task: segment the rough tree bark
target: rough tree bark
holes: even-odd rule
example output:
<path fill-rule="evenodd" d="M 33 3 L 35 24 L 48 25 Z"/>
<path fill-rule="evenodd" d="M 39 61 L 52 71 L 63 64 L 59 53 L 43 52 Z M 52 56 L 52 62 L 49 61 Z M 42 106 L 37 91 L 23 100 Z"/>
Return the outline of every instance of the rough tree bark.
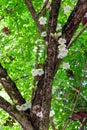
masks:
<path fill-rule="evenodd" d="M 48 34 L 45 40 L 48 42 L 47 53 L 47 58 L 44 64 L 44 75 L 40 77 L 39 81 L 38 82 L 36 91 L 34 97 L 32 101 L 32 106 L 31 110 L 28 110 L 24 112 L 20 112 L 16 109 L 15 105 L 19 104 L 20 105 L 24 103 L 25 103 L 25 101 L 24 99 L 17 88 L 15 83 L 11 80 L 6 71 L 2 66 L 1 64 L 0 67 L 0 84 L 1 82 L 5 90 L 8 94 L 12 100 L 14 104 L 14 106 L 1 97 L 0 98 L 0 107 L 3 109 L 18 121 L 24 130 L 48 130 L 49 128 L 49 114 L 51 105 L 52 91 L 52 86 L 53 80 L 58 68 L 58 66 L 61 61 L 62 60 L 57 58 L 58 53 L 57 46 L 58 48 L 58 43 L 56 39 L 54 39 L 51 35 L 51 33 L 55 33 L 57 22 L 61 1 L 62 0 L 53 0 L 51 4 L 51 10 L 49 14 L 48 30 Z M 66 45 L 68 45 L 74 33 L 78 27 L 81 20 L 87 10 L 87 0 L 78 0 L 78 1 L 73 11 L 72 12 L 63 28 L 61 37 L 65 38 L 67 42 Z M 35 10 L 32 4 L 31 0 L 25 0 L 25 4 L 26 4 L 40 32 L 43 32 L 44 30 L 38 21 L 38 15 Z M 38 112 L 37 111 L 37 107 L 35 106 L 39 106 L 39 111 L 42 111 L 43 113 L 43 117 L 41 121 L 33 112 L 34 111 Z"/>

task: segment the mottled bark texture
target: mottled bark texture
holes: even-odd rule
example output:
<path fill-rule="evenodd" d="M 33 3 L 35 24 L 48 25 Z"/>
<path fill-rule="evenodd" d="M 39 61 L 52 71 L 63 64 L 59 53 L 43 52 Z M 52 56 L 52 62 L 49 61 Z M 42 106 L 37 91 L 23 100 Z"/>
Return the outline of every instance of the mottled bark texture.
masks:
<path fill-rule="evenodd" d="M 34 97 L 32 101 L 32 107 L 29 115 L 29 111 L 27 112 L 18 112 L 15 107 L 14 107 L 2 98 L 0 96 L 0 107 L 10 114 L 12 116 L 20 123 L 24 130 L 48 130 L 49 128 L 49 114 L 51 105 L 52 91 L 52 86 L 53 80 L 58 68 L 59 64 L 61 60 L 57 58 L 58 50 L 58 43 L 51 35 L 51 33 L 55 33 L 57 22 L 58 15 L 59 11 L 60 5 L 61 0 L 53 0 L 51 4 L 51 10 L 49 13 L 48 30 L 48 34 L 46 38 L 46 39 L 48 42 L 47 52 L 47 56 L 46 60 L 44 64 L 44 75 L 40 77 L 40 79 L 37 85 L 37 88 Z M 81 20 L 87 10 L 87 0 L 78 0 L 77 4 L 69 17 L 69 18 L 63 28 L 62 33 L 62 37 L 64 37 L 65 38 L 67 42 L 66 45 L 68 45 L 74 33 L 78 27 Z M 14 103 L 21 104 L 25 102 L 24 98 L 22 97 L 15 84 L 9 77 L 5 69 L 0 65 L 0 81 L 2 84 L 4 88 Z M 37 26 L 40 32 L 41 32 L 44 30 L 40 24 L 39 25 L 37 14 L 32 4 L 31 0 L 25 0 L 25 4 L 26 4 Z M 42 111 L 43 113 L 43 117 L 41 121 L 40 118 L 36 117 L 35 111 L 36 113 L 37 111 Z M 31 125 L 32 123 L 32 127 Z"/>
<path fill-rule="evenodd" d="M 25 101 L 21 94 L 20 93 L 17 87 L 16 86 L 16 85 L 10 78 L 7 73 L 6 69 L 3 68 L 1 64 L 0 65 L 0 82 L 3 86 L 5 90 L 8 94 L 14 103 L 15 104 L 19 104 L 20 105 L 24 103 L 25 103 Z"/>

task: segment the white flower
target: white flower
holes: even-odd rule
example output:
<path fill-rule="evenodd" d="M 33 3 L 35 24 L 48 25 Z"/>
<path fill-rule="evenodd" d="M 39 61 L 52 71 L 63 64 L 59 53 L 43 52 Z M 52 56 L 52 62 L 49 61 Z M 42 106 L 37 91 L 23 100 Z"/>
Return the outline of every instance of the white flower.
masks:
<path fill-rule="evenodd" d="M 28 105 L 24 104 L 21 105 L 21 110 L 24 111 L 28 109 Z"/>
<path fill-rule="evenodd" d="M 87 17 L 87 11 L 84 16 L 85 17 Z"/>
<path fill-rule="evenodd" d="M 24 111 L 30 108 L 31 108 L 31 103 L 29 101 L 24 104 L 20 105 L 16 105 L 17 110 L 22 111 Z"/>
<path fill-rule="evenodd" d="M 44 73 L 43 69 L 37 69 L 39 77 L 40 76 L 44 74 Z"/>
<path fill-rule="evenodd" d="M 50 113 L 50 117 L 53 117 L 55 113 L 54 110 L 51 110 Z"/>
<path fill-rule="evenodd" d="M 65 69 L 70 69 L 70 66 L 68 62 L 64 62 L 62 66 L 64 70 Z"/>
<path fill-rule="evenodd" d="M 45 25 L 47 20 L 46 17 L 41 16 L 39 19 L 39 21 L 41 25 Z"/>
<path fill-rule="evenodd" d="M 59 36 L 57 37 L 61 36 L 61 32 L 60 32 L 56 34 Z"/>
<path fill-rule="evenodd" d="M 40 112 L 37 112 L 36 115 L 38 117 L 43 118 L 43 114 L 41 110 Z"/>
<path fill-rule="evenodd" d="M 60 39 L 59 37 L 58 43 L 61 44 L 65 44 L 66 43 L 66 39 L 65 39 L 61 37 Z"/>
<path fill-rule="evenodd" d="M 22 111 L 21 106 L 20 105 L 16 105 L 17 110 Z"/>
<path fill-rule="evenodd" d="M 58 93 L 61 95 L 64 93 L 61 91 Z"/>
<path fill-rule="evenodd" d="M 56 58 L 61 58 L 61 59 L 67 56 L 68 52 L 68 50 L 66 49 L 62 51 L 59 51 L 58 57 Z"/>
<path fill-rule="evenodd" d="M 55 38 L 56 40 L 60 35 L 61 37 L 61 32 L 57 33 L 53 33 L 55 34 L 51 33 L 51 36 Z"/>
<path fill-rule="evenodd" d="M 47 35 L 46 31 L 42 32 L 41 35 L 42 37 L 46 37 Z"/>
<path fill-rule="evenodd" d="M 35 44 L 38 44 L 38 42 L 42 42 L 44 40 L 40 39 L 37 39 L 35 42 Z"/>
<path fill-rule="evenodd" d="M 43 0 L 44 4 L 46 1 L 47 0 Z"/>
<path fill-rule="evenodd" d="M 37 76 L 38 74 L 38 73 L 37 69 L 33 69 L 31 72 L 32 76 Z"/>
<path fill-rule="evenodd" d="M 31 108 L 31 102 L 29 101 L 28 100 L 25 104 L 27 108 Z"/>
<path fill-rule="evenodd" d="M 58 46 L 58 48 L 61 52 L 62 51 L 66 49 L 66 45 L 64 44 L 62 44 Z"/>
<path fill-rule="evenodd" d="M 62 28 L 61 24 L 57 24 L 56 31 L 61 30 L 59 29 L 63 29 Z"/>
<path fill-rule="evenodd" d="M 64 13 L 65 13 L 69 12 L 71 8 L 69 7 L 71 6 L 66 6 L 62 9 L 64 9 Z"/>
<path fill-rule="evenodd" d="M 32 71 L 31 70 L 32 76 L 36 76 L 39 75 L 40 76 L 44 74 L 44 73 L 43 69 L 34 69 Z"/>

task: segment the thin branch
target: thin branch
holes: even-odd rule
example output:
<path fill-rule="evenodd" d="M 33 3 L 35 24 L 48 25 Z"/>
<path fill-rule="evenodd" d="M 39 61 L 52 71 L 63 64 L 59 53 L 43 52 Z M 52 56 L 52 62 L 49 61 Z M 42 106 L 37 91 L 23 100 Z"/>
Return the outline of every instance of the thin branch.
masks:
<path fill-rule="evenodd" d="M 14 81 L 16 81 L 22 79 L 26 79 L 30 76 L 28 75 L 24 75 L 19 78 L 14 79 Z"/>
<path fill-rule="evenodd" d="M 64 25 L 62 33 L 64 38 L 65 38 L 67 42 L 67 46 L 68 45 L 71 39 L 74 34 L 74 33 L 78 27 L 80 22 L 81 22 L 82 19 L 84 15 L 87 11 L 87 0 L 78 0 L 78 1 L 74 9 L 70 15 L 65 25 Z"/>
<path fill-rule="evenodd" d="M 11 110 L 12 106 L 9 102 L 7 102 L 4 98 L 0 96 L 0 108 L 4 109 L 6 112 L 10 112 L 8 111 Z"/>
<path fill-rule="evenodd" d="M 86 101 L 87 101 L 87 98 L 77 89 L 72 86 L 68 86 L 71 87 L 75 92 L 79 93 L 80 96 Z"/>
<path fill-rule="evenodd" d="M 50 123 L 52 127 L 52 130 L 56 130 L 55 127 L 54 121 L 53 120 L 51 116 L 50 119 Z"/>
<path fill-rule="evenodd" d="M 21 94 L 16 86 L 16 85 L 11 79 L 8 75 L 6 70 L 3 68 L 1 64 L 0 65 L 0 82 L 3 86 L 5 90 L 15 104 L 21 104 L 25 103 L 25 101 Z"/>
<path fill-rule="evenodd" d="M 82 1 L 84 0 L 78 0 L 78 1 L 74 9 L 70 15 L 62 30 L 62 37 L 66 39 L 67 43 L 66 42 L 67 47 L 69 43 L 70 43 L 71 39 L 78 27 L 81 21 L 81 20 L 86 12 L 87 12 L 87 0 Z M 61 60 L 62 59 L 58 59 L 56 56 L 55 67 L 54 73 L 56 73 L 58 69 L 59 64 Z"/>
<path fill-rule="evenodd" d="M 50 0 L 46 0 L 43 6 L 39 12 L 38 13 L 36 17 L 38 17 L 46 7 L 49 1 Z"/>
<path fill-rule="evenodd" d="M 40 32 L 44 31 L 44 29 L 39 23 L 38 18 L 37 16 L 36 18 L 37 14 L 32 4 L 31 0 L 24 0 L 26 5 L 27 5 L 28 8 L 37 26 Z"/>
<path fill-rule="evenodd" d="M 69 118 L 68 118 L 65 123 L 62 130 L 65 130 L 66 129 L 68 124 L 69 124 L 70 120 Z"/>
<path fill-rule="evenodd" d="M 77 39 L 83 32 L 87 27 L 87 22 L 82 28 L 78 34 L 71 40 L 67 47 L 68 50 L 70 47 Z"/>

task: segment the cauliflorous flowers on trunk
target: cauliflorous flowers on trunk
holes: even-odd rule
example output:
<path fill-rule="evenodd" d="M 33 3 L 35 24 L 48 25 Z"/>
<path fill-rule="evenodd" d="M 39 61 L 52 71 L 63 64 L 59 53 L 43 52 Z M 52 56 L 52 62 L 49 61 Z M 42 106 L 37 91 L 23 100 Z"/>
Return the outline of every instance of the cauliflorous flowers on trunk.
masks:
<path fill-rule="evenodd" d="M 62 51 L 66 49 L 66 45 L 64 44 L 62 44 L 58 46 L 59 51 Z"/>
<path fill-rule="evenodd" d="M 42 119 L 43 118 L 43 114 L 41 110 L 40 112 L 38 112 L 37 111 L 36 116 Z"/>
<path fill-rule="evenodd" d="M 61 37 L 62 38 L 59 38 L 58 42 L 59 44 L 58 49 L 59 53 L 57 58 L 60 58 L 61 59 L 67 56 L 68 52 L 68 49 L 66 49 L 66 45 L 65 42 L 66 44 L 66 39 L 65 39 Z"/>

